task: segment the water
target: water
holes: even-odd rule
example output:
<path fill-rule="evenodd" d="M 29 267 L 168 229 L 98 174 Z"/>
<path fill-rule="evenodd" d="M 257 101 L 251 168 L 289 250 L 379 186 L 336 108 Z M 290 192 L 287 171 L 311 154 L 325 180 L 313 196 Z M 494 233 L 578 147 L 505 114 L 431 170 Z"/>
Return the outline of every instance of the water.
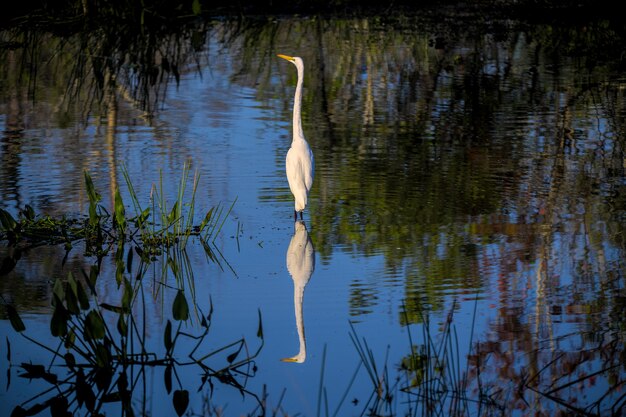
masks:
<path fill-rule="evenodd" d="M 144 279 L 133 282 L 142 297 L 133 310 L 137 321 L 146 317 L 145 338 L 150 351 L 163 355 L 163 332 L 179 287 L 193 306 L 183 331 L 201 334 L 200 317 L 213 311 L 209 336 L 201 342 L 196 358 L 244 337 L 251 354 L 262 344 L 252 377 L 237 376 L 245 392 L 212 378 L 213 389 L 200 381 L 201 368 L 178 365 L 173 389 L 190 391 L 190 411 L 207 416 L 224 407 L 226 414 L 259 414 L 254 396 L 265 399 L 267 413 L 281 409 L 284 413 L 358 415 L 370 406 L 374 388 L 364 365 L 375 361 L 377 378 L 383 378 L 394 400 L 380 404 L 379 414 L 423 413 L 423 398 L 475 415 L 526 415 L 576 409 L 592 412 L 623 412 L 624 365 L 624 173 L 624 79 L 619 57 L 599 56 L 586 41 L 548 32 L 548 27 L 521 28 L 508 21 L 504 30 L 471 25 L 463 29 L 406 18 L 390 23 L 380 19 L 288 19 L 276 21 L 216 22 L 184 32 L 170 61 L 178 65 L 178 79 L 161 65 L 162 81 L 142 90 L 143 76 L 111 65 L 103 70 L 118 74 L 114 90 L 98 95 L 88 88 L 94 80 L 87 64 L 74 102 L 66 93 L 70 72 L 70 49 L 51 58 L 45 47 L 37 51 L 38 84 L 27 86 L 10 75 L 18 72 L 22 49 L 4 51 L 1 124 L 0 207 L 15 215 L 26 204 L 49 216 L 86 215 L 88 206 L 82 171 L 89 170 L 107 208 L 113 207 L 115 186 L 120 187 L 128 210 L 132 209 L 122 170 L 126 168 L 140 202 L 146 206 L 156 190 L 174 200 L 185 163 L 201 176 L 195 204 L 198 223 L 211 206 L 232 207 L 215 242 L 217 262 L 209 260 L 195 237 L 176 263 L 184 267 L 178 275 L 162 256 L 149 265 Z M 96 262 L 80 242 L 66 255 L 62 245 L 29 249 L 1 282 L 3 302 L 14 304 L 24 320 L 29 335 L 48 344 L 53 284 L 71 271 L 77 276 Z M 299 54 L 305 60 L 304 131 L 316 156 L 316 177 L 304 222 L 310 245 L 292 218 L 293 204 L 283 169 L 289 143 L 295 69 L 274 54 Z M 9 378 L 0 394 L 3 416 L 19 405 L 27 409 L 44 398 L 27 401 L 49 386 L 40 379 L 30 383 L 19 377 L 21 362 L 49 364 L 51 354 L 15 334 L 7 318 L 0 321 L 3 341 L 10 340 L 11 361 L 0 361 L 0 372 Z M 164 387 L 164 366 L 148 366 L 135 370 L 133 406 L 139 414 L 173 415 L 172 394 Z M 116 283 L 115 258 L 105 256 L 97 286 L 98 302 L 119 305 L 123 292 Z M 314 269 L 288 267 L 288 252 L 315 262 Z M 184 363 L 197 341 L 181 336 L 179 359 Z M 562 36 L 579 45 L 576 53 L 556 49 Z M 214 370 L 226 365 L 226 353 L 210 357 Z M 429 365 L 416 371 L 418 353 L 428 351 Z M 185 39 L 203 37 L 199 51 Z M 373 355 L 367 361 L 359 356 L 359 346 Z M 459 396 L 482 400 L 476 403 L 459 401 Z M 104 409 L 117 415 L 116 402 Z M 297 355 L 299 363 L 280 361 Z M 52 35 L 43 41 L 58 45 Z M 256 337 L 262 321 L 263 339 Z M 167 37 L 162 45 L 177 44 Z"/>

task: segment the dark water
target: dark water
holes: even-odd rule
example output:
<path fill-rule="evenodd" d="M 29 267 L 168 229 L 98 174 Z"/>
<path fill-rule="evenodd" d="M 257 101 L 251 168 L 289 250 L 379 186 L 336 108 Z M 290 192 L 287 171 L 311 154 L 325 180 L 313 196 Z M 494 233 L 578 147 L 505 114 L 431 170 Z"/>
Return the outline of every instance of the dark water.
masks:
<path fill-rule="evenodd" d="M 244 391 L 213 377 L 213 389 L 202 383 L 197 366 L 177 366 L 176 389 L 190 392 L 189 410 L 202 415 L 262 414 L 259 397 L 266 413 L 358 415 L 374 407 L 373 414 L 555 415 L 560 412 L 624 414 L 626 292 L 625 285 L 626 156 L 624 152 L 626 110 L 622 31 L 605 22 L 555 26 L 453 17 L 435 22 L 423 18 L 313 19 L 218 21 L 182 28 L 179 33 L 158 34 L 145 45 L 112 48 L 100 34 L 76 34 L 62 38 L 44 32 L 4 32 L 1 71 L 0 207 L 14 215 L 28 203 L 42 216 L 85 215 L 89 207 L 82 172 L 89 170 L 107 208 L 114 207 L 114 189 L 121 188 L 128 211 L 133 209 L 122 171 L 126 170 L 144 207 L 156 192 L 174 200 L 186 164 L 201 177 L 196 197 L 198 223 L 210 206 L 232 207 L 215 242 L 219 259 L 209 259 L 196 238 L 183 251 L 154 259 L 142 280 L 132 281 L 139 295 L 132 314 L 144 322 L 147 349 L 163 355 L 163 333 L 179 288 L 193 306 L 184 331 L 201 334 L 201 317 L 214 308 L 209 336 L 198 349 L 206 354 L 244 337 L 251 352 L 263 344 L 250 377 L 235 374 Z M 54 282 L 72 271 L 78 275 L 96 262 L 80 242 L 67 254 L 62 245 L 37 247 L 24 252 L 13 270 L 0 279 L 2 300 L 20 311 L 30 337 L 52 345 L 49 327 Z M 305 63 L 303 125 L 316 159 L 316 177 L 303 225 L 292 224 L 292 200 L 284 173 L 284 158 L 290 142 L 291 109 L 296 78 L 294 67 L 275 57 L 276 53 L 300 55 Z M 53 396 L 46 381 L 19 378 L 21 362 L 50 364 L 50 352 L 17 335 L 4 315 L 0 372 L 8 378 L 0 393 L 3 416 L 18 406 L 27 409 Z M 164 382 L 164 367 L 150 366 L 133 370 L 133 408 L 137 414 L 173 415 L 173 395 Z M 124 293 L 116 281 L 116 264 L 113 255 L 104 258 L 93 303 L 118 304 Z M 192 339 L 181 342 L 180 363 L 197 343 Z M 120 414 L 117 402 L 104 405 L 108 413 Z M 212 367 L 224 366 L 226 359 L 216 354 Z M 4 258 L 12 253 L 4 241 L 0 253 Z M 260 315 L 263 339 L 257 337 Z M 77 415 L 87 410 L 75 405 Z"/>

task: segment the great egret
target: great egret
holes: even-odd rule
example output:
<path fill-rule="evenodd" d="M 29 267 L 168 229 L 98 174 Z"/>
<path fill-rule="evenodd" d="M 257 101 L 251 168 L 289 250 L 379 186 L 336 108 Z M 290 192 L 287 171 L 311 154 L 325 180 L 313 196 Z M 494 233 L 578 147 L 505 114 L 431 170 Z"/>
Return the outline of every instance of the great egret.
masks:
<path fill-rule="evenodd" d="M 279 54 L 278 57 L 287 60 L 296 66 L 297 72 L 297 82 L 294 99 L 293 114 L 293 137 L 291 145 L 286 157 L 286 173 L 290 189 L 295 199 L 294 212 L 294 220 L 297 220 L 297 213 L 300 212 L 300 218 L 302 221 L 302 213 L 307 204 L 308 194 L 312 186 L 314 175 L 314 157 L 309 145 L 304 136 L 302 128 L 301 117 L 302 88 L 304 67 L 303 60 L 299 57 L 295 57 Z"/>
<path fill-rule="evenodd" d="M 297 330 L 299 339 L 299 350 L 298 354 L 292 357 L 281 359 L 285 362 L 290 362 L 303 363 L 306 358 L 306 341 L 304 328 L 303 311 L 303 302 L 304 290 L 312 275 L 315 267 L 315 254 L 312 241 L 307 231 L 306 226 L 303 221 L 296 221 L 294 226 L 295 230 L 290 242 L 287 252 L 286 259 L 287 268 L 292 278 L 294 286 L 294 306 Z"/>

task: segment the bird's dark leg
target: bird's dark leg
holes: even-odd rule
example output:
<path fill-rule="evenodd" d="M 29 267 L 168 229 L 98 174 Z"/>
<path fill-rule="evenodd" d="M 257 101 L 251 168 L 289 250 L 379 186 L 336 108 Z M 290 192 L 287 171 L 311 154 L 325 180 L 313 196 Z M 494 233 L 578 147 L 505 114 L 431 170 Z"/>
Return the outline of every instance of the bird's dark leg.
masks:
<path fill-rule="evenodd" d="M 297 219 L 297 211 L 294 210 L 294 221 L 298 220 Z"/>
<path fill-rule="evenodd" d="M 300 219 L 303 220 L 303 211 L 301 211 L 300 214 Z"/>

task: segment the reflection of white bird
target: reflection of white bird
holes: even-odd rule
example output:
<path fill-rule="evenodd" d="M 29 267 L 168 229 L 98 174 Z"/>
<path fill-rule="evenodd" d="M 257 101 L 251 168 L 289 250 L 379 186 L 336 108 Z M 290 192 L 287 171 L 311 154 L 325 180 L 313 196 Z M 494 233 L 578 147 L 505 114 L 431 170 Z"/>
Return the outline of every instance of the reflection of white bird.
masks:
<path fill-rule="evenodd" d="M 292 277 L 294 285 L 294 306 L 297 328 L 299 339 L 299 353 L 295 356 L 283 359 L 281 361 L 303 363 L 306 358 L 306 341 L 304 328 L 303 311 L 303 301 L 304 289 L 311 277 L 315 267 L 315 254 L 312 241 L 307 231 L 306 226 L 303 221 L 296 221 L 294 226 L 295 230 L 289 245 L 286 258 L 287 268 Z"/>
<path fill-rule="evenodd" d="M 293 138 L 291 146 L 287 154 L 286 161 L 286 172 L 290 189 L 295 199 L 294 220 L 297 220 L 297 212 L 300 212 L 300 217 L 302 220 L 302 213 L 307 204 L 308 194 L 312 186 L 314 175 L 314 159 L 313 154 L 305 138 L 302 130 L 301 115 L 302 90 L 304 66 L 301 58 L 288 56 L 280 54 L 278 56 L 296 65 L 298 78 L 295 92 L 293 112 Z"/>

